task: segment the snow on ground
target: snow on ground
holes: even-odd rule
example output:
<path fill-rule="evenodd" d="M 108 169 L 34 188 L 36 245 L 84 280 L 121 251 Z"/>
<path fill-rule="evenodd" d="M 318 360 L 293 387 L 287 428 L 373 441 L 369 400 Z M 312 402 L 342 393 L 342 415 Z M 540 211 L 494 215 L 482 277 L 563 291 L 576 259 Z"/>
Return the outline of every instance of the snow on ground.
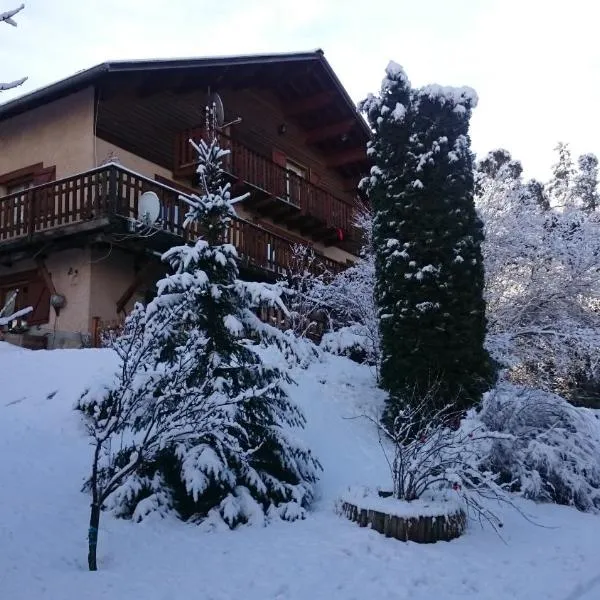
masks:
<path fill-rule="evenodd" d="M 374 387 L 371 371 L 342 358 L 329 357 L 294 375 L 299 385 L 290 390 L 307 414 L 308 428 L 302 434 L 320 457 L 325 470 L 315 511 L 305 522 L 277 523 L 266 528 L 243 528 L 234 532 L 204 533 L 195 526 L 173 521 L 153 521 L 138 525 L 103 516 L 99 542 L 100 572 L 86 572 L 86 540 L 89 499 L 79 491 L 90 465 L 90 450 L 77 414 L 72 409 L 73 402 L 89 382 L 107 380 L 116 361 L 108 350 L 33 352 L 16 350 L 0 342 L 0 600 L 134 600 L 168 600 L 181 598 L 265 600 L 366 600 L 371 599 L 451 600 L 458 599 L 597 600 L 600 596 L 600 565 L 598 561 L 600 518 L 563 507 L 521 504 L 542 527 L 529 523 L 512 510 L 505 511 L 504 540 L 472 523 L 464 537 L 449 543 L 420 545 L 388 539 L 337 516 L 331 508 L 336 497 L 350 484 L 387 484 L 387 467 L 373 427 L 363 419 L 351 419 L 382 399 Z"/>

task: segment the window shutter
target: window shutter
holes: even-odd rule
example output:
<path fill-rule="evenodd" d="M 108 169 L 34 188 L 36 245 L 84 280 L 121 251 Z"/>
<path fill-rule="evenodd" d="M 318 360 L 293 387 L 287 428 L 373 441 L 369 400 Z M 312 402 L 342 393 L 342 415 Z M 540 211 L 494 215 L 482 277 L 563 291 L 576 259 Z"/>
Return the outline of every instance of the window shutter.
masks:
<path fill-rule="evenodd" d="M 37 217 L 42 220 L 41 226 L 47 226 L 53 224 L 53 218 L 55 214 L 55 208 L 53 198 L 50 190 L 45 189 L 35 192 L 34 199 L 35 205 L 37 209 Z M 40 169 L 33 175 L 33 185 L 38 186 L 55 180 L 56 170 L 55 166 Z"/>
<path fill-rule="evenodd" d="M 33 279 L 27 285 L 27 292 L 24 299 L 23 307 L 31 306 L 34 310 L 24 317 L 29 325 L 36 325 L 48 323 L 50 311 L 50 293 L 42 279 Z"/>
<path fill-rule="evenodd" d="M 287 157 L 285 153 L 280 150 L 276 149 L 273 149 L 272 154 L 272 161 L 276 164 L 280 166 L 285 168 L 287 163 Z"/>
<path fill-rule="evenodd" d="M 278 197 L 285 197 L 287 194 L 287 176 L 286 172 L 276 168 L 270 169 L 273 173 L 272 183 L 267 184 L 265 188 Z M 287 162 L 287 157 L 285 153 L 275 148 L 272 151 L 272 162 L 286 170 Z"/>
<path fill-rule="evenodd" d="M 56 180 L 56 166 L 50 166 L 52 167 L 43 168 L 38 170 L 34 173 L 33 182 L 33 186 L 40 185 Z"/>

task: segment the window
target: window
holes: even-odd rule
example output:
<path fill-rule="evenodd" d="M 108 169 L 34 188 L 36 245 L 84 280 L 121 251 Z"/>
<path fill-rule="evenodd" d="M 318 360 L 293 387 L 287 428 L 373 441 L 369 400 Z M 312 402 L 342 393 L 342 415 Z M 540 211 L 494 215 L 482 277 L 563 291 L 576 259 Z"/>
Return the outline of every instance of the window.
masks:
<path fill-rule="evenodd" d="M 301 205 L 302 195 L 306 188 L 304 182 L 307 178 L 307 169 L 294 161 L 287 159 L 286 162 L 286 192 L 288 201 L 297 205 Z"/>
<path fill-rule="evenodd" d="M 31 165 L 0 175 L 0 186 L 3 188 L 0 193 L 6 195 L 26 190 L 36 184 L 36 179 L 40 173 L 46 171 L 44 168 L 43 163 L 36 163 Z"/>
<path fill-rule="evenodd" d="M 26 190 L 33 186 L 33 179 L 29 179 L 20 183 L 8 183 L 6 186 L 6 194 L 8 195 Z"/>

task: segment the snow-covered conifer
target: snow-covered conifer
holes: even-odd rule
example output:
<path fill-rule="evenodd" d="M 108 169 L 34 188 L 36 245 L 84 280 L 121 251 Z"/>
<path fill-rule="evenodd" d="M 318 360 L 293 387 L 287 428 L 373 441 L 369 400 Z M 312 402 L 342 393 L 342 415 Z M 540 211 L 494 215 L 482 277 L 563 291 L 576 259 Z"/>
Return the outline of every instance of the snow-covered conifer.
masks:
<path fill-rule="evenodd" d="M 409 138 L 411 134 L 411 84 L 401 66 L 393 62 L 389 62 L 379 95 L 370 95 L 361 103 L 360 108 L 366 115 L 374 134 L 373 140 L 368 143 L 367 152 L 373 163 L 370 175 L 361 181 L 360 185 L 367 195 L 373 212 L 372 237 L 375 256 L 375 283 L 374 290 L 381 346 L 381 384 L 395 402 L 402 393 L 402 375 L 397 368 L 401 361 L 402 345 L 399 335 L 402 316 L 398 303 L 404 291 L 404 284 L 401 273 L 406 249 L 403 244 L 401 227 L 404 219 L 404 206 L 401 199 L 409 183 L 406 179 L 405 168 Z"/>
<path fill-rule="evenodd" d="M 375 214 L 373 235 L 376 252 L 376 298 L 379 308 L 382 350 L 381 382 L 390 395 L 386 417 L 390 418 L 411 398 L 428 393 L 432 380 L 440 381 L 438 401 L 443 405 L 454 401 L 458 407 L 466 407 L 477 401 L 491 376 L 491 365 L 483 346 L 485 334 L 485 305 L 483 299 L 483 261 L 480 248 L 484 233 L 473 202 L 473 168 L 468 129 L 471 110 L 476 105 L 476 95 L 468 88 L 444 88 L 435 85 L 412 91 L 404 72 L 393 64 L 388 70 L 378 97 L 370 97 L 362 104 L 375 135 L 368 151 L 374 162 L 371 175 L 362 182 L 371 200 Z"/>
<path fill-rule="evenodd" d="M 96 446 L 91 484 L 93 500 L 90 545 L 94 544 L 94 560 L 99 510 L 104 504 L 117 514 L 139 520 L 151 514 L 172 512 L 182 518 L 223 523 L 230 527 L 246 522 L 263 523 L 275 516 L 290 520 L 301 518 L 310 502 L 320 463 L 291 435 L 291 429 L 303 425 L 304 417 L 285 392 L 288 375 L 278 368 L 262 362 L 259 344 L 291 344 L 283 333 L 259 320 L 254 311 L 263 302 L 282 305 L 278 286 L 238 280 L 237 252 L 232 245 L 221 243 L 234 212 L 228 184 L 222 182 L 221 158 L 226 154 L 215 141 L 208 144 L 203 141 L 196 147 L 199 158 L 198 178 L 201 195 L 186 199 L 190 206 L 185 225 L 196 224 L 205 237 L 194 244 L 171 248 L 163 257 L 173 271 L 157 284 L 157 297 L 145 308 L 138 306 L 127 320 L 124 334 L 114 345 L 123 362 L 113 387 L 103 393 L 88 392 L 79 402 Z"/>
<path fill-rule="evenodd" d="M 589 153 L 580 156 L 578 159 L 578 171 L 575 180 L 575 192 L 584 209 L 588 211 L 596 211 L 600 202 L 600 195 L 598 191 L 598 158 L 593 154 Z"/>
<path fill-rule="evenodd" d="M 567 143 L 559 142 L 555 149 L 558 156 L 557 161 L 552 167 L 552 176 L 546 187 L 547 196 L 552 207 L 560 209 L 572 205 L 574 198 L 574 189 L 575 169 L 573 163 L 569 146 Z"/>
<path fill-rule="evenodd" d="M 14 18 L 20 11 L 24 9 L 25 5 L 21 4 L 20 6 L 14 9 L 0 13 L 0 23 L 5 23 L 16 27 L 17 23 Z M 0 83 L 0 91 L 12 89 L 21 85 L 25 82 L 27 78 L 26 77 L 10 82 Z"/>
<path fill-rule="evenodd" d="M 538 180 L 534 178 L 528 181 L 525 185 L 525 190 L 527 195 L 536 202 L 537 205 L 544 210 L 549 210 L 550 204 L 548 197 L 543 184 Z"/>

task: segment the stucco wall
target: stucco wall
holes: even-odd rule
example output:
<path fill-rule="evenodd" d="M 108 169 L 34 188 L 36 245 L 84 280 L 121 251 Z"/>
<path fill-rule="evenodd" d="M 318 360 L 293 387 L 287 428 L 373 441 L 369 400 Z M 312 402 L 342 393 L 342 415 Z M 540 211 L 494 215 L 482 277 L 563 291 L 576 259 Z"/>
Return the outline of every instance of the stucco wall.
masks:
<path fill-rule="evenodd" d="M 50 309 L 48 324 L 32 327 L 30 333 L 37 335 L 52 332 L 74 334 L 69 336 L 73 344 L 67 345 L 81 345 L 81 335 L 89 335 L 91 326 L 90 313 L 91 274 L 90 253 L 89 249 L 75 248 L 53 253 L 44 261 L 58 294 L 64 295 L 66 299 L 66 304 L 57 317 L 55 309 Z M 11 268 L 4 267 L 0 268 L 0 276 L 7 274 L 11 275 L 38 268 L 33 260 L 23 260 Z"/>
<path fill-rule="evenodd" d="M 116 309 L 116 303 L 125 291 L 133 281 L 135 276 L 133 256 L 113 248 L 109 253 L 105 250 L 100 249 L 92 251 L 91 271 L 91 288 L 90 317 L 97 317 L 104 322 L 117 320 L 118 316 Z M 126 307 L 127 312 L 131 309 L 133 302 L 131 300 Z"/>
<path fill-rule="evenodd" d="M 153 179 L 156 174 L 166 178 L 172 179 L 173 175 L 171 171 L 144 158 L 138 156 L 126 150 L 95 136 L 95 144 L 96 164 L 99 165 L 107 161 L 111 157 L 117 158 L 120 164 L 129 169 Z"/>
<path fill-rule="evenodd" d="M 92 168 L 94 164 L 93 124 L 94 116 L 94 93 L 91 87 L 9 119 L 0 122 L 0 174 L 10 172 L 43 161 L 45 168 L 56 164 L 56 178 L 62 178 Z"/>

